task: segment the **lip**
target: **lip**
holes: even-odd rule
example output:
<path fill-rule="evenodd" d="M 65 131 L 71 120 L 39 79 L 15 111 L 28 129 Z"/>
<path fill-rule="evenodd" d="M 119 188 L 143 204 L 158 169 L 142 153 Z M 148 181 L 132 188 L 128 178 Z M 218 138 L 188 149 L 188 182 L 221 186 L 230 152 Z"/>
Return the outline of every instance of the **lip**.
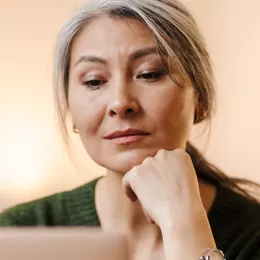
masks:
<path fill-rule="evenodd" d="M 149 135 L 150 135 L 150 133 L 146 131 L 139 129 L 131 129 L 133 128 L 122 131 L 119 130 L 111 133 L 105 136 L 104 135 L 104 139 L 107 139 L 112 141 L 117 144 L 127 144 L 131 143 L 136 142 L 143 139 Z"/>

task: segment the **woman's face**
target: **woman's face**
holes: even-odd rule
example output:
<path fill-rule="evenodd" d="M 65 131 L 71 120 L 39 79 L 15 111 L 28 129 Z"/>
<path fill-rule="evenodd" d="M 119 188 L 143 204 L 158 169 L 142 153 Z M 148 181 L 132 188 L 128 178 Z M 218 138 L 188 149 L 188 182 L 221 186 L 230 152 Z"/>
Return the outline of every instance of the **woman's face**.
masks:
<path fill-rule="evenodd" d="M 69 91 L 69 105 L 74 123 L 78 130 L 85 149 L 94 161 L 100 165 L 110 170 L 122 173 L 129 171 L 133 166 L 141 164 L 146 157 L 154 156 L 159 149 L 172 150 L 179 148 L 185 148 L 194 120 L 195 100 L 192 86 L 179 87 L 166 73 L 161 63 L 160 58 L 156 51 L 154 37 L 150 30 L 142 23 L 134 19 L 128 19 L 110 18 L 105 16 L 93 21 L 84 28 L 74 41 L 71 56 Z M 173 76 L 182 84 L 179 74 L 173 71 Z"/>

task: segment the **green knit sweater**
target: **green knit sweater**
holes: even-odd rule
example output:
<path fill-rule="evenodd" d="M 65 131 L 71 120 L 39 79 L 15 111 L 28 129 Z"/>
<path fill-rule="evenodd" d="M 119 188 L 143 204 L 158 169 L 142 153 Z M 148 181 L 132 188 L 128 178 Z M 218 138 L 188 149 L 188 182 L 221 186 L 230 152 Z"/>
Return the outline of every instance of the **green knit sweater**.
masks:
<path fill-rule="evenodd" d="M 213 234 L 218 248 L 223 250 L 227 260 L 260 260 L 260 204 L 252 201 L 220 185 L 217 189 L 217 195 L 215 200 L 208 215 Z M 93 226 L 100 226 L 99 218 L 96 211 L 94 193 L 97 179 L 73 190 L 57 194 L 34 201 L 16 206 L 5 211 L 0 216 L 0 226 Z"/>

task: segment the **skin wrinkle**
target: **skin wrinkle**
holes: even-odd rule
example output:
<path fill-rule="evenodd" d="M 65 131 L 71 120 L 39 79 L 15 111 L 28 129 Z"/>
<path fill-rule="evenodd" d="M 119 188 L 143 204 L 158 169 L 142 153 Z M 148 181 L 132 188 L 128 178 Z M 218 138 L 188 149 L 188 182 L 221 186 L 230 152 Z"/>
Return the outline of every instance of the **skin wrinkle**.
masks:
<path fill-rule="evenodd" d="M 153 1 L 134 1 L 129 5 L 128 1 L 121 0 L 116 2 L 104 0 L 107 9 L 102 6 L 96 6 L 95 12 L 91 12 L 88 4 L 72 17 L 62 29 L 61 36 L 69 35 L 58 42 L 57 47 L 62 50 L 56 57 L 55 64 L 57 69 L 61 66 L 61 60 L 66 50 L 63 46 L 69 47 L 71 64 L 84 55 L 92 55 L 100 57 L 107 64 L 85 64 L 76 72 L 70 66 L 70 82 L 65 82 L 69 87 L 69 94 L 70 110 L 74 124 L 79 130 L 79 134 L 86 151 L 93 160 L 106 169 L 107 175 L 98 181 L 95 190 L 95 204 L 102 230 L 114 229 L 125 232 L 130 236 L 130 243 L 137 255 L 142 255 L 141 259 L 164 259 L 153 254 L 157 245 L 160 252 L 163 245 L 168 248 L 167 253 L 173 250 L 171 238 L 172 233 L 168 233 L 167 227 L 174 226 L 185 229 L 185 222 L 192 222 L 196 226 L 193 220 L 183 219 L 176 220 L 175 209 L 184 211 L 179 215 L 186 216 L 197 203 L 204 213 L 211 207 L 215 194 L 215 187 L 197 178 L 193 163 L 194 157 L 192 152 L 197 152 L 188 141 L 193 124 L 197 99 L 194 92 L 210 100 L 214 97 L 210 62 L 204 44 L 196 41 L 200 33 L 189 12 L 184 15 L 185 9 L 181 4 L 173 7 L 173 13 L 166 3 Z M 126 145 L 119 145 L 103 139 L 104 135 L 116 130 L 123 130 L 130 127 L 147 130 L 151 134 L 140 141 Z M 158 53 L 134 62 L 128 59 L 135 51 L 153 45 Z M 201 112 L 197 110 L 196 124 L 204 119 Z M 206 103 L 201 102 L 201 111 L 212 110 Z M 59 71 L 55 70 L 56 79 L 55 86 L 58 85 Z M 157 70 L 170 73 L 160 77 Z M 197 247 L 212 247 L 207 242 Z M 191 48 L 192 43 L 199 44 L 195 49 Z M 91 90 L 90 86 L 100 84 L 100 86 Z M 187 148 L 188 156 L 184 149 L 175 149 L 180 147 Z M 66 125 L 62 125 L 65 133 L 68 129 Z M 148 80 L 146 76 L 152 76 L 153 80 Z M 196 202 L 188 204 L 191 198 Z M 195 237 L 199 240 L 201 231 Z M 167 254 L 169 259 L 177 258 Z M 159 17 L 157 10 L 164 14 Z M 152 221 L 158 225 L 148 225 Z M 142 75 L 151 71 L 156 73 Z M 193 75 L 190 66 L 195 69 Z M 142 20 L 133 18 L 137 15 Z M 141 254 L 143 248 L 147 253 Z M 130 191 L 136 195 L 134 199 Z M 201 79 L 198 75 L 205 75 Z M 73 32 L 72 25 L 76 27 Z M 162 232 L 164 240 L 162 245 Z M 143 3 L 145 10 L 141 8 Z M 198 57 L 193 53 L 199 53 Z M 55 95 L 59 97 L 57 90 Z M 150 163 L 144 165 L 145 161 Z"/>
<path fill-rule="evenodd" d="M 123 177 L 132 176 L 132 169 L 139 169 L 156 157 L 158 152 L 175 150 L 179 148 L 185 148 L 193 126 L 196 103 L 193 86 L 184 80 L 182 74 L 176 69 L 171 72 L 179 85 L 166 73 L 159 54 L 148 55 L 136 60 L 128 60 L 135 51 L 149 47 L 156 47 L 154 35 L 147 26 L 135 19 L 116 19 L 104 16 L 91 22 L 91 26 L 85 26 L 74 41 L 71 52 L 71 65 L 75 63 L 82 55 L 99 57 L 106 60 L 106 64 L 90 62 L 70 67 L 69 101 L 73 122 L 76 126 L 86 151 L 95 162 L 106 169 L 107 176 L 98 181 L 95 191 L 95 205 L 102 229 L 107 230 L 115 229 L 128 234 L 133 251 L 139 256 L 145 256 L 139 259 L 162 259 L 163 252 L 162 230 L 156 225 L 148 223 L 144 207 L 140 200 L 133 203 L 128 197 L 123 186 Z M 181 176 L 188 173 L 188 168 L 182 169 L 176 160 L 174 165 L 165 165 L 156 158 L 158 164 L 151 167 L 141 168 L 141 174 L 135 177 L 142 182 L 137 185 L 139 191 L 145 191 L 145 184 L 157 183 L 157 175 L 150 176 L 160 167 L 160 174 L 168 172 L 167 176 L 160 176 L 161 184 L 165 184 L 165 190 L 180 189 L 180 186 L 190 186 L 190 181 Z M 118 145 L 109 140 L 105 140 L 103 136 L 118 130 L 124 130 L 128 128 L 138 128 L 146 131 L 150 134 L 140 141 L 125 145 Z M 200 181 L 200 186 L 204 189 L 212 189 L 207 194 L 206 210 L 210 207 L 216 191 Z M 82 83 L 92 79 L 103 81 L 96 89 L 91 89 Z M 167 210 L 167 201 L 161 204 L 161 217 L 166 215 L 166 223 L 170 219 L 169 214 L 164 214 Z M 143 73 L 160 72 L 161 76 L 153 75 L 152 81 L 139 76 Z M 176 183 L 169 184 L 169 172 L 173 172 L 172 178 L 184 181 L 184 185 Z M 154 186 L 154 192 L 144 199 L 149 201 L 150 195 L 159 193 L 159 188 Z M 170 68 L 175 68 L 174 64 L 170 64 Z M 169 200 L 170 192 L 165 198 Z M 125 113 L 130 109 L 133 113 Z M 167 159 L 172 163 L 175 161 Z M 201 199 L 205 201 L 205 197 Z"/>
<path fill-rule="evenodd" d="M 74 41 L 72 48 L 71 64 L 74 64 L 78 57 L 84 54 L 96 55 L 105 58 L 109 63 L 107 66 L 103 65 L 88 65 L 80 66 L 74 71 L 71 65 L 70 72 L 70 83 L 69 94 L 70 106 L 74 122 L 78 129 L 83 143 L 87 151 L 94 160 L 99 164 L 104 167 L 114 171 L 125 172 L 133 166 L 142 162 L 147 155 L 154 156 L 159 149 L 164 148 L 169 150 L 179 147 L 184 147 L 193 123 L 194 106 L 195 108 L 193 89 L 188 86 L 184 89 L 179 87 L 167 76 L 154 83 L 135 83 L 139 80 L 129 80 L 128 74 L 133 68 L 134 74 L 140 66 L 151 60 L 157 60 L 156 63 L 161 65 L 159 56 L 150 55 L 130 64 L 127 63 L 127 56 L 137 49 L 149 46 L 155 46 L 154 37 L 150 30 L 139 21 L 131 19 L 123 20 L 102 17 L 91 22 L 91 26 L 86 26 Z M 154 135 L 152 148 L 147 148 L 139 147 L 136 149 L 129 146 L 127 150 L 118 148 L 119 154 L 113 147 L 109 148 L 100 137 L 114 130 L 133 126 L 136 128 L 149 128 L 148 131 L 155 131 Z M 108 117 L 106 112 L 109 107 L 116 105 L 109 100 L 121 100 L 121 97 L 128 99 L 134 99 L 138 105 L 141 112 L 133 119 L 129 120 L 125 118 L 112 120 Z M 77 74 L 82 68 L 82 74 L 86 70 L 93 69 L 113 83 L 94 91 L 85 89 L 77 83 Z M 118 162 L 118 166 L 111 165 L 110 160 L 105 158 L 109 152 Z M 111 31 L 115 26 L 119 28 L 117 33 Z M 157 112 L 162 113 L 165 108 L 165 115 L 161 114 L 158 119 Z M 149 102 L 145 101 L 148 93 L 149 97 Z M 176 74 L 175 77 L 180 81 L 180 76 Z M 137 42 L 136 40 L 137 33 L 139 37 Z M 103 43 L 106 38 L 106 44 Z M 148 65 L 148 68 L 153 67 Z"/>

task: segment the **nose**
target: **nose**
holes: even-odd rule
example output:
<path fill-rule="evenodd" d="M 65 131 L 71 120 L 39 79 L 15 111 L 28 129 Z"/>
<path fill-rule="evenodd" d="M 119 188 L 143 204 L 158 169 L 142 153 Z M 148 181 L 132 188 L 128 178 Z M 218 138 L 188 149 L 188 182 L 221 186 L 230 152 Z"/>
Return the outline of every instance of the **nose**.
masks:
<path fill-rule="evenodd" d="M 140 106 L 138 101 L 128 92 L 126 88 L 117 88 L 119 89 L 114 89 L 113 94 L 111 97 L 107 108 L 108 114 L 111 117 L 120 117 L 122 118 L 136 114 L 140 111 Z"/>

